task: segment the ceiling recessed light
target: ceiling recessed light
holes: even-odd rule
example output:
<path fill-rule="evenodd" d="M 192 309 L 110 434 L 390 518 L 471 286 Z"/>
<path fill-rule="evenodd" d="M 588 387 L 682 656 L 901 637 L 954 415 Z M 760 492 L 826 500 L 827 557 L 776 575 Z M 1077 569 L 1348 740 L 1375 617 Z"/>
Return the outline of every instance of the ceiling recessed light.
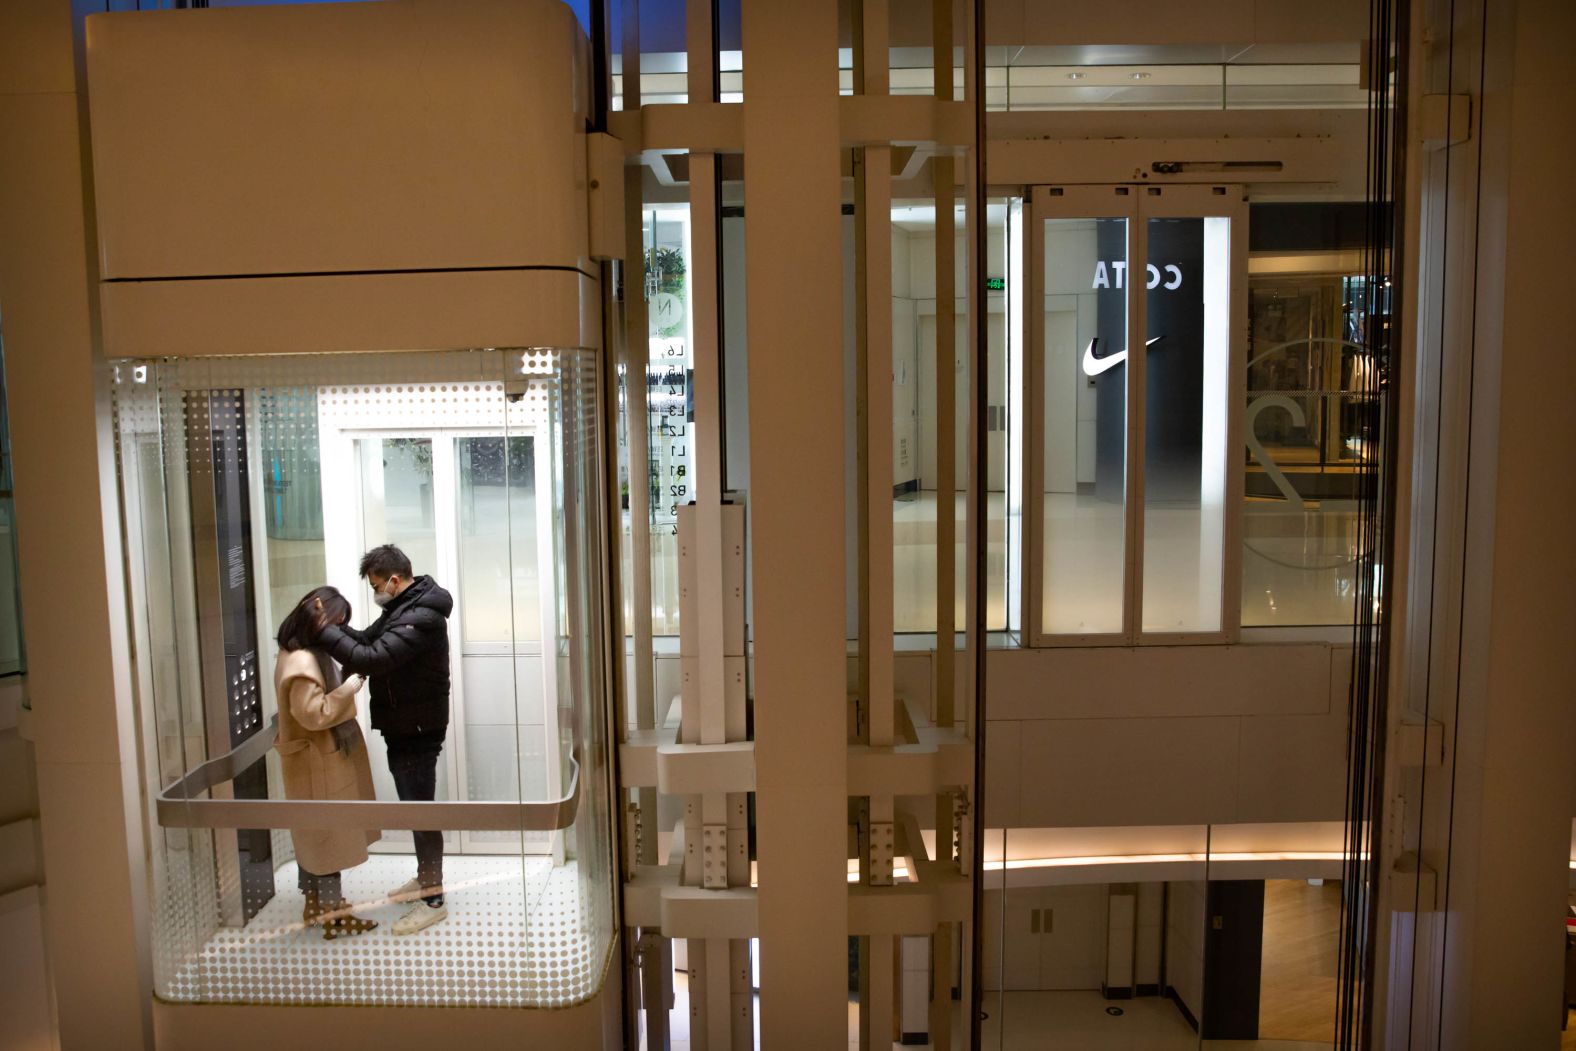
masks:
<path fill-rule="evenodd" d="M 1067 79 L 1074 80 L 1079 80 L 1084 79 L 1085 75 L 1083 72 L 1071 72 L 1067 74 Z"/>
<path fill-rule="evenodd" d="M 1151 78 L 1151 74 L 1147 72 L 1135 72 L 1130 74 L 1130 78 L 1136 80 L 1142 80 Z"/>

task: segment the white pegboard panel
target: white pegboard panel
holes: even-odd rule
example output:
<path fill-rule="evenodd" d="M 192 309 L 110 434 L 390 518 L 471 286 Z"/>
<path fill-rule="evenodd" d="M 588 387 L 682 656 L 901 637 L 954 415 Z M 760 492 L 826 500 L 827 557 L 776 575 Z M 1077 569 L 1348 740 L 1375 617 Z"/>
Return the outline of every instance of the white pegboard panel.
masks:
<path fill-rule="evenodd" d="M 702 886 L 707 889 L 726 889 L 728 884 L 727 828 L 726 824 L 706 824 L 702 831 Z"/>
<path fill-rule="evenodd" d="M 889 886 L 893 884 L 895 840 L 894 827 L 892 822 L 871 822 L 869 829 L 869 884 L 875 886 Z"/>
<path fill-rule="evenodd" d="M 223 387 L 313 387 L 335 385 L 362 386 L 489 382 L 521 373 L 522 354 L 521 350 L 486 349 L 465 351 L 276 355 L 250 355 L 168 358 L 157 363 L 157 368 L 170 374 L 170 382 L 184 389 L 211 389 Z"/>
<path fill-rule="evenodd" d="M 448 919 L 413 936 L 395 937 L 388 929 L 408 906 L 386 900 L 387 892 L 408 877 L 413 858 L 377 854 L 366 863 L 344 873 L 344 892 L 359 916 L 380 922 L 376 930 L 353 938 L 325 941 L 318 930 L 303 925 L 294 862 L 276 870 L 274 898 L 243 928 L 220 928 L 214 914 L 204 923 L 193 922 L 203 915 L 189 895 L 203 884 L 200 873 L 171 879 L 155 929 L 156 982 L 160 995 L 171 1000 L 227 1003 L 549 1007 L 569 1006 L 596 994 L 611 941 L 598 936 L 603 924 L 584 920 L 599 909 L 585 899 L 576 861 L 555 867 L 548 858 L 450 857 L 445 860 Z"/>

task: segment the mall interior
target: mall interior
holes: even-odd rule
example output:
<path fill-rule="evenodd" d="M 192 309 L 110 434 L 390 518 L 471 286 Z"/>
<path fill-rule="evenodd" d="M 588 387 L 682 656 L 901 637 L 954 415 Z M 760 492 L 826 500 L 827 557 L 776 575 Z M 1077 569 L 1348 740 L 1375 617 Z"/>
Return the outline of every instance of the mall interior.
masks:
<path fill-rule="evenodd" d="M 1574 4 L 1559 0 L 337 0 L 0 0 L 0 1049 L 530 1048 L 763 1049 L 1576 1048 L 1576 508 L 1564 450 L 1576 448 L 1570 291 Z M 409 561 L 363 572 L 362 554 L 390 543 Z M 411 734 L 438 740 L 413 776 Z"/>

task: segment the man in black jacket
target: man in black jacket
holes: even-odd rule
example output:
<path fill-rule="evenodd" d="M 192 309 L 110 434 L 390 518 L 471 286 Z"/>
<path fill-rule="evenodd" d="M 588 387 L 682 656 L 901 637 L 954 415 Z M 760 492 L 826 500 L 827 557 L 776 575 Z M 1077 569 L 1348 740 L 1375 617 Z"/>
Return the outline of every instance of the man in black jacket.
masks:
<path fill-rule="evenodd" d="M 371 724 L 384 735 L 390 772 L 401 800 L 433 801 L 436 792 L 437 765 L 447 732 L 450 703 L 450 659 L 447 620 L 453 608 L 452 596 L 429 576 L 413 577 L 411 561 L 397 546 L 384 545 L 367 552 L 360 562 L 359 575 L 367 580 L 383 613 L 364 631 L 344 626 L 325 626 L 318 644 L 348 671 L 369 676 Z M 392 927 L 393 934 L 413 934 L 447 917 L 442 886 L 443 832 L 418 830 L 413 833 L 417 862 L 417 877 L 391 893 L 398 901 L 421 897 Z"/>

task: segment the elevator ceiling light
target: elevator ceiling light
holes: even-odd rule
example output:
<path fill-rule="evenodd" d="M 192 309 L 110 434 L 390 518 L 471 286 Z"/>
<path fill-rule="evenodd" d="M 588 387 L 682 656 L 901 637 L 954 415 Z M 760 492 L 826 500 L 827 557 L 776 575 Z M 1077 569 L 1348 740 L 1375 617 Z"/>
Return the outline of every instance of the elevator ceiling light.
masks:
<path fill-rule="evenodd" d="M 1084 73 L 1075 71 L 1067 74 L 1067 79 L 1072 80 L 1079 80 L 1084 79 L 1085 75 Z"/>
<path fill-rule="evenodd" d="M 1152 76 L 1150 73 L 1141 71 L 1130 74 L 1130 78 L 1136 80 L 1143 80 L 1148 79 Z"/>

